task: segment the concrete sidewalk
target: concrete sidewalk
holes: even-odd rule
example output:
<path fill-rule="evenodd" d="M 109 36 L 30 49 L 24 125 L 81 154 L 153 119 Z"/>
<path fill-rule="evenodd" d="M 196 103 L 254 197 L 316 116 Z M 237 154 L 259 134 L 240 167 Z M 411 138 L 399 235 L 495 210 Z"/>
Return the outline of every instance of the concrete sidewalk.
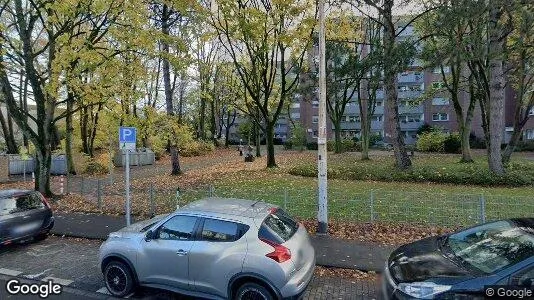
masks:
<path fill-rule="evenodd" d="M 385 246 L 348 240 L 339 239 L 328 236 L 312 235 L 311 237 L 312 243 L 316 251 L 317 265 L 331 267 L 354 269 L 365 271 L 373 271 L 379 273 L 382 271 L 385 262 L 394 247 Z M 125 216 L 115 216 L 96 214 L 64 213 L 59 212 L 55 214 L 55 225 L 51 233 L 60 236 L 65 236 L 105 240 L 111 232 L 116 231 L 126 226 Z"/>

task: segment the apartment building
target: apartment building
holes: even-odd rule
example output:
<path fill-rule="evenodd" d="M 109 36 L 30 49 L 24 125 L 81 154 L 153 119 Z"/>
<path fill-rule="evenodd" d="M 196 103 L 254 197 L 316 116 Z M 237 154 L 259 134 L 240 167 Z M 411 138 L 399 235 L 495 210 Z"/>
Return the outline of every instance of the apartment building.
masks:
<path fill-rule="evenodd" d="M 443 85 L 441 69 L 423 69 L 423 62 L 415 57 L 407 69 L 397 75 L 398 82 L 397 86 L 400 128 L 407 144 L 414 144 L 417 140 L 417 131 L 424 124 L 442 128 L 443 132 L 458 132 L 458 124 L 452 101 L 448 93 L 442 91 L 434 93 L 432 98 L 422 102 L 417 99 L 431 89 L 440 89 Z M 285 141 L 290 135 L 291 121 L 301 123 L 306 130 L 308 141 L 312 141 L 317 138 L 318 128 L 318 88 L 312 88 L 303 93 L 297 93 L 290 104 L 288 112 L 284 112 L 278 121 L 275 128 L 275 138 Z M 347 105 L 341 124 L 342 137 L 347 138 L 359 137 L 361 133 L 361 119 L 357 96 L 356 92 L 353 97 Z M 387 124 L 385 108 L 384 90 L 380 88 L 377 92 L 377 98 L 375 110 L 371 120 L 371 133 L 379 135 L 388 142 Z M 513 130 L 513 125 L 516 95 L 512 87 L 508 84 L 505 94 L 505 111 L 504 142 L 508 142 Z M 472 123 L 472 134 L 482 139 L 484 135 L 483 133 L 480 107 L 477 102 Z M 530 113 L 532 117 L 524 127 L 523 140 L 534 140 L 534 107 Z M 318 46 L 316 43 L 308 54 L 307 61 L 309 67 L 313 72 L 318 60 Z M 398 36 L 399 40 L 414 37 L 415 33 L 413 26 L 408 26 Z M 459 99 L 463 107 L 468 108 L 469 94 L 464 91 L 459 93 Z M 329 139 L 333 139 L 334 135 L 332 122 L 327 117 L 327 130 Z M 301 77 L 301 84 L 310 84 L 310 80 L 304 73 Z M 237 137 L 237 130 L 232 128 L 232 139 Z M 445 73 L 451 72 L 448 68 L 443 68 Z M 365 47 L 359 50 L 366 51 Z M 236 122 L 238 127 L 240 122 Z"/>

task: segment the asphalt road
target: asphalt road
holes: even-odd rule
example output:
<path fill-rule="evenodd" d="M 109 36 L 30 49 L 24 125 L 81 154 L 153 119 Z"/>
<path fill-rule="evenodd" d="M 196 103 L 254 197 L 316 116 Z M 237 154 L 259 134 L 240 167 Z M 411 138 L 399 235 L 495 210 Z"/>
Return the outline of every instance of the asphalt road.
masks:
<path fill-rule="evenodd" d="M 8 246 L 0 249 L 0 299 L 39 299 L 39 297 L 8 295 L 6 289 L 6 281 L 13 277 L 30 282 L 41 282 L 51 280 L 64 286 L 62 295 L 53 296 L 49 299 L 106 299 L 110 298 L 106 291 L 98 265 L 97 253 L 101 242 L 96 240 L 91 240 L 55 237 L 49 237 L 47 240 L 40 242 Z M 312 280 L 303 299 L 377 299 L 378 290 L 376 283 L 367 281 L 353 281 L 340 278 L 315 276 Z M 150 289 L 142 289 L 131 299 L 191 299 L 191 298 L 165 291 Z"/>

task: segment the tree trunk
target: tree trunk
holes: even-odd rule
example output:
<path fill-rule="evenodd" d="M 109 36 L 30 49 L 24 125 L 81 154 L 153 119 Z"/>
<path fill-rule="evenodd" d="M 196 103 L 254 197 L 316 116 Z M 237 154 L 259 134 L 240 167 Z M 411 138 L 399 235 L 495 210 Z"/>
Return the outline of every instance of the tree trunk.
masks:
<path fill-rule="evenodd" d="M 171 157 L 172 167 L 171 175 L 179 175 L 182 173 L 179 160 L 179 152 L 177 147 L 175 146 L 177 145 L 172 145 L 170 148 Z"/>
<path fill-rule="evenodd" d="M 370 130 L 369 105 L 370 99 L 361 99 L 360 104 L 360 115 L 361 127 L 360 142 L 362 147 L 361 160 L 369 160 L 369 152 Z M 360 93 L 358 93 L 358 97 L 360 97 Z"/>
<path fill-rule="evenodd" d="M 44 195 L 48 197 L 53 195 L 50 188 L 50 178 L 51 154 L 50 146 L 43 143 L 46 146 L 42 147 L 38 147 L 36 150 L 36 163 L 35 182 L 34 186 L 36 190 L 40 192 Z M 46 137 L 43 139 L 47 140 L 50 139 Z"/>
<path fill-rule="evenodd" d="M 256 153 L 256 157 L 261 157 L 261 136 L 260 131 L 261 133 L 260 125 L 255 122 L 254 123 L 254 131 L 255 141 Z"/>
<path fill-rule="evenodd" d="M 343 152 L 341 142 L 341 134 L 340 121 L 338 118 L 334 124 L 335 147 L 334 151 L 335 153 L 339 153 Z"/>
<path fill-rule="evenodd" d="M 73 157 L 72 148 L 72 135 L 74 130 L 72 122 L 72 108 L 74 97 L 69 93 L 66 105 L 67 112 L 66 119 L 66 134 L 65 149 L 67 168 L 67 173 L 75 175 L 76 173 Z"/>
<path fill-rule="evenodd" d="M 212 140 L 215 145 L 215 146 L 219 146 L 218 143 L 216 129 L 216 123 L 215 104 L 215 99 L 212 99 L 212 101 L 210 101 L 210 131 Z"/>
<path fill-rule="evenodd" d="M 231 115 L 230 116 L 230 111 L 228 111 L 227 116 L 227 120 L 225 130 L 225 147 L 228 148 L 229 144 L 230 127 L 231 127 L 230 121 Z"/>
<path fill-rule="evenodd" d="M 384 65 L 384 80 L 385 98 L 387 113 L 388 133 L 393 146 L 396 165 L 397 168 L 401 170 L 406 170 L 412 165 L 411 161 L 407 153 L 404 141 L 404 137 L 401 133 L 401 130 L 399 120 L 397 92 L 397 73 L 392 62 L 386 62 Z M 391 59 L 395 50 L 395 27 L 392 18 L 392 9 L 394 2 L 393 0 L 385 0 L 383 6 L 385 23 L 383 40 L 385 52 L 385 57 Z"/>
<path fill-rule="evenodd" d="M 267 166 L 268 168 L 272 168 L 277 167 L 275 159 L 274 144 L 274 124 L 270 122 L 266 122 L 266 135 L 267 155 Z"/>
<path fill-rule="evenodd" d="M 201 96 L 200 101 L 200 106 L 199 125 L 199 131 L 198 135 L 199 139 L 200 139 L 204 140 L 206 136 L 205 133 L 205 123 L 206 101 L 203 96 Z"/>
<path fill-rule="evenodd" d="M 1 109 L 0 110 L 0 122 L 3 133 L 4 139 L 6 143 L 7 151 L 7 153 L 12 154 L 17 154 L 18 152 L 17 146 L 14 140 L 14 138 L 12 132 L 10 132 L 3 113 Z"/>
<path fill-rule="evenodd" d="M 489 113 L 490 120 L 489 127 L 489 137 L 488 158 L 489 168 L 494 174 L 501 175 L 505 173 L 502 161 L 501 148 L 501 144 L 503 140 L 504 112 L 504 89 L 505 87 L 503 69 L 503 62 L 502 60 L 504 41 L 507 40 L 502 37 L 501 27 L 499 22 L 502 12 L 496 0 L 490 0 L 489 27 L 489 44 L 488 48 L 489 54 Z"/>

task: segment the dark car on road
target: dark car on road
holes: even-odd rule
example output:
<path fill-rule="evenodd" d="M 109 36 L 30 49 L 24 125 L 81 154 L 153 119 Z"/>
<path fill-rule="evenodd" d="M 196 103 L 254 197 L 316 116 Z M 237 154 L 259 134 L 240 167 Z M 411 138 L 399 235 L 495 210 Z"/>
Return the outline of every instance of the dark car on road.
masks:
<path fill-rule="evenodd" d="M 48 203 L 41 193 L 29 190 L 2 190 L 0 193 L 0 246 L 9 244 L 15 242 L 26 241 L 31 239 L 40 240 L 45 239 L 55 223 L 52 211 Z"/>
<path fill-rule="evenodd" d="M 461 231 L 452 234 L 429 238 L 405 245 L 400 247 L 391 254 L 386 264 L 382 285 L 382 291 L 385 299 L 484 299 L 485 295 L 494 296 L 509 292 L 508 287 L 513 286 L 517 289 L 534 290 L 534 218 L 525 218 L 496 221 L 477 226 Z"/>

